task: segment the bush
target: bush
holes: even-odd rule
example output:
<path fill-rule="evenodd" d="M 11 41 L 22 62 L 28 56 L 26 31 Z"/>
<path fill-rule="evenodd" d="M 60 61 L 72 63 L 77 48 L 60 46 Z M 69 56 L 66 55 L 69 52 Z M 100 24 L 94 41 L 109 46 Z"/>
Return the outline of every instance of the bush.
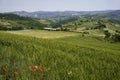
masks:
<path fill-rule="evenodd" d="M 108 30 L 105 30 L 104 32 L 105 36 L 104 39 L 108 40 L 110 38 L 111 34 Z"/>
<path fill-rule="evenodd" d="M 120 34 L 119 33 L 115 33 L 117 34 L 112 35 L 111 39 L 115 42 L 120 42 Z"/>

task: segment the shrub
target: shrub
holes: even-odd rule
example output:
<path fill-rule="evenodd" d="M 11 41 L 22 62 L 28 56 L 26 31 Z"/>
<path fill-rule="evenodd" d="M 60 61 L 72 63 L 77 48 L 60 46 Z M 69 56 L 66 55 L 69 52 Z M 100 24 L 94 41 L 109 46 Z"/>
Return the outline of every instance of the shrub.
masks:
<path fill-rule="evenodd" d="M 111 34 L 108 30 L 105 30 L 104 32 L 105 36 L 104 39 L 108 40 L 110 38 Z"/>
<path fill-rule="evenodd" d="M 120 42 L 120 34 L 118 33 L 114 33 L 116 34 L 112 35 L 111 39 L 115 42 Z"/>

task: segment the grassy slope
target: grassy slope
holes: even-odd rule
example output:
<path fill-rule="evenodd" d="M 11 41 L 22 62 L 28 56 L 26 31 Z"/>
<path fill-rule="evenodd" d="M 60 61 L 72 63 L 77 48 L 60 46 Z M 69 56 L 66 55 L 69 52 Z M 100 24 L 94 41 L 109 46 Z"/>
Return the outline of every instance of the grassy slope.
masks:
<path fill-rule="evenodd" d="M 111 44 L 104 41 L 99 37 L 92 37 L 84 36 L 86 37 L 77 36 L 59 39 L 51 39 L 53 40 L 45 39 L 41 39 L 29 37 L 27 37 L 11 34 L 0 32 L 0 68 L 3 65 L 13 66 L 13 61 L 16 61 L 17 67 L 17 69 L 16 69 L 19 73 L 20 74 L 16 77 L 10 77 L 14 74 L 11 72 L 15 69 L 9 67 L 7 72 L 5 72 L 11 75 L 6 77 L 11 78 L 17 78 L 20 80 L 32 80 L 36 78 L 38 78 L 41 80 L 119 80 L 120 78 L 120 54 L 120 50 L 119 48 L 120 44 Z M 44 77 L 37 77 L 29 71 L 28 67 L 31 65 L 40 65 L 38 64 L 42 64 L 44 69 L 44 73 L 47 75 Z M 0 79 L 3 79 L 1 78 L 5 76 L 4 75 L 0 75 Z"/>
<path fill-rule="evenodd" d="M 67 28 L 71 27 L 75 27 L 74 23 L 75 25 L 76 23 L 77 30 L 76 31 L 84 32 L 82 31 L 88 32 L 93 35 L 102 36 L 104 36 L 104 30 L 108 30 L 110 33 L 114 34 L 116 30 L 120 30 L 120 25 L 114 26 L 117 24 L 113 23 L 110 23 L 112 22 L 105 20 L 107 19 L 102 18 L 98 17 L 100 18 L 95 18 L 95 16 L 91 17 L 93 16 L 89 17 L 83 18 L 82 17 L 77 20 L 63 24 L 62 24 L 64 28 L 64 25 L 69 25 L 65 27 L 69 27 Z M 98 26 L 100 26 L 100 23 L 105 25 L 106 27 L 107 28 L 103 28 L 99 29 Z"/>
<path fill-rule="evenodd" d="M 0 30 L 16 30 L 29 29 L 41 29 L 46 26 L 47 25 L 45 25 L 34 19 L 26 17 L 19 16 L 14 14 L 0 14 Z"/>
<path fill-rule="evenodd" d="M 66 32 L 57 31 L 53 31 L 39 30 L 33 30 L 29 31 L 10 31 L 10 33 L 22 35 L 29 36 L 31 36 L 39 38 L 59 38 L 68 36 L 72 36 L 79 35 L 78 33 Z"/>

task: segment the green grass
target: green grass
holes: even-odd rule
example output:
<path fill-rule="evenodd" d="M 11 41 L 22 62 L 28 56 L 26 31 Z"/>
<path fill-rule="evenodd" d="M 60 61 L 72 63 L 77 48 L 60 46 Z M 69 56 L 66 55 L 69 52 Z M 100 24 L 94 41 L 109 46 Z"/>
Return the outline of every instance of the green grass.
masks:
<path fill-rule="evenodd" d="M 50 38 L 48 39 L 53 38 L 59 38 L 63 37 L 72 36 L 79 35 L 79 33 L 68 32 L 56 31 L 52 31 L 38 30 L 33 30 L 29 31 L 10 31 L 10 33 L 22 35 L 35 37 L 40 38 Z"/>
<path fill-rule="evenodd" d="M 43 24 L 36 20 L 31 18 L 19 16 L 14 14 L 1 14 L 0 12 L 0 30 L 18 30 L 31 29 L 44 29 L 42 28 L 47 25 Z"/>
<path fill-rule="evenodd" d="M 119 80 L 120 78 L 120 48 L 119 50 L 120 44 L 118 43 L 109 43 L 105 41 L 100 37 L 92 36 L 87 36 L 81 37 L 81 35 L 77 35 L 71 36 L 65 38 L 65 37 L 54 39 L 43 39 L 32 37 L 6 33 L 4 32 L 0 32 L 0 80 L 11 80 L 9 79 L 16 80 Z M 36 74 L 40 73 L 41 75 L 41 72 L 35 73 L 29 70 L 29 66 L 34 65 L 38 65 L 40 64 L 44 65 L 43 66 L 43 71 L 45 75 L 44 77 L 42 76 L 37 76 Z M 19 74 L 17 76 L 13 75 L 14 71 L 17 71 Z M 5 67 L 6 66 L 8 67 L 4 70 L 1 68 Z M 16 63 L 16 65 L 14 65 L 14 60 Z M 61 32 L 56 32 L 59 33 L 63 33 Z"/>

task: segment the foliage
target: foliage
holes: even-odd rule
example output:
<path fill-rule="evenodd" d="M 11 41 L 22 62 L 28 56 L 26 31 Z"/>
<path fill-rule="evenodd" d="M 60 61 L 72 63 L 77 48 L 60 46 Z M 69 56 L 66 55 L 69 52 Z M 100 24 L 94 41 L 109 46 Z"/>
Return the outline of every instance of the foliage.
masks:
<path fill-rule="evenodd" d="M 109 30 L 106 30 L 104 31 L 105 37 L 103 37 L 107 40 L 110 38 L 111 34 L 111 33 L 107 31 Z"/>
<path fill-rule="evenodd" d="M 116 32 L 115 33 L 111 35 L 110 31 L 109 33 L 108 30 L 106 30 L 104 31 L 105 37 L 103 37 L 107 40 L 109 40 L 113 42 L 120 42 L 120 31 L 116 30 Z"/>
<path fill-rule="evenodd" d="M 0 72 L 0 79 L 3 80 L 9 79 L 22 80 L 119 80 L 120 78 L 120 63 L 119 65 L 120 57 L 120 53 L 119 48 L 120 44 L 112 44 L 104 42 L 101 37 L 94 37 L 89 36 L 81 37 L 81 35 L 72 37 L 68 37 L 60 39 L 51 39 L 53 40 L 45 39 L 39 39 L 37 38 L 24 36 L 11 34 L 10 33 L 0 32 L 0 68 L 2 68 L 2 66 L 7 65 L 9 70 L 4 74 Z M 38 67 L 41 63 L 42 65 L 43 72 L 41 70 L 40 74 L 43 73 L 44 71 L 45 76 L 39 76 L 37 77 L 33 72 L 39 73 Z M 15 72 L 11 72 L 14 71 L 15 69 Z M 13 65 L 15 64 L 16 66 Z M 35 67 L 30 67 L 33 66 Z"/>
<path fill-rule="evenodd" d="M 30 29 L 44 29 L 42 28 L 46 26 L 46 25 L 41 23 L 36 20 L 26 17 L 19 16 L 14 14 L 0 14 L 0 30 L 17 30 Z"/>
<path fill-rule="evenodd" d="M 113 35 L 112 35 L 111 39 L 115 42 L 120 42 L 120 31 L 117 30 L 115 34 Z"/>
<path fill-rule="evenodd" d="M 70 22 L 76 21 L 78 18 L 77 16 L 72 16 L 70 17 L 70 16 L 65 19 L 60 19 L 55 23 L 50 25 L 54 28 L 59 27 L 60 27 L 64 24 L 66 24 Z"/>

